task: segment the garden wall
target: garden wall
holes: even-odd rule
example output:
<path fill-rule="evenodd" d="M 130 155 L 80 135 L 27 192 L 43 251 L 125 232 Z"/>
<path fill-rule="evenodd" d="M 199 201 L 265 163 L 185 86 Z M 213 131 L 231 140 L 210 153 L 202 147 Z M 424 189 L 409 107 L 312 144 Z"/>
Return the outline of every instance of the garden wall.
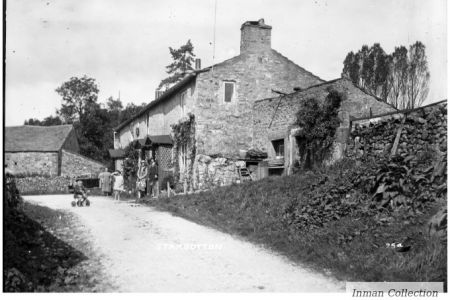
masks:
<path fill-rule="evenodd" d="M 245 167 L 245 163 L 246 162 L 223 157 L 213 158 L 209 156 L 199 154 L 196 158 L 194 165 L 194 171 L 193 175 L 194 181 L 194 189 L 207 189 L 219 186 L 229 185 L 239 180 L 238 167 Z"/>
<path fill-rule="evenodd" d="M 447 101 L 442 101 L 435 104 L 408 111 L 372 118 L 352 120 L 352 127 L 350 141 L 348 146 L 347 156 L 352 157 L 358 157 L 365 155 L 374 157 L 386 154 L 391 154 L 394 144 L 399 144 L 396 153 L 404 157 L 411 155 L 419 156 L 424 155 L 436 155 L 440 157 L 446 156 L 447 148 Z M 400 137 L 397 143 L 395 143 L 398 134 Z"/>
<path fill-rule="evenodd" d="M 70 182 L 69 178 L 61 176 L 55 177 L 32 176 L 34 177 L 31 177 L 16 178 L 16 185 L 18 189 L 22 195 L 28 195 L 51 194 L 63 194 L 68 193 L 68 186 Z"/>

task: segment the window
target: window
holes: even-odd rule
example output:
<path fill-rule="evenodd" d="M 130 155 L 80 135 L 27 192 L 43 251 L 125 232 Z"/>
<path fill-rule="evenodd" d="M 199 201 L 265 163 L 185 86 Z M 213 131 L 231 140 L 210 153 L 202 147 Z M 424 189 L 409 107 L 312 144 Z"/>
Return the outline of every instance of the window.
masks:
<path fill-rule="evenodd" d="M 139 137 L 140 131 L 139 132 L 139 127 L 136 127 L 135 130 L 136 137 Z"/>
<path fill-rule="evenodd" d="M 184 117 L 185 114 L 186 98 L 187 93 L 185 92 L 183 92 L 180 96 L 180 102 L 181 112 Z"/>
<path fill-rule="evenodd" d="M 279 139 L 281 140 L 276 140 L 272 141 L 272 142 L 274 148 L 275 154 L 276 156 L 280 156 L 284 157 L 284 139 Z"/>
<path fill-rule="evenodd" d="M 224 102 L 228 102 L 228 103 L 232 101 L 234 93 L 234 83 L 232 82 L 225 82 L 224 85 Z"/>

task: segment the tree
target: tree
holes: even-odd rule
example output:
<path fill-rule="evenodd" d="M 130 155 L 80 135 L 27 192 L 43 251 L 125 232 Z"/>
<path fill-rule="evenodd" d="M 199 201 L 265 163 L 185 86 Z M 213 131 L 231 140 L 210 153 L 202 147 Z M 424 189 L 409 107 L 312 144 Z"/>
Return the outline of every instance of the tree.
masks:
<path fill-rule="evenodd" d="M 427 60 L 425 53 L 425 46 L 420 42 L 416 42 L 414 45 L 410 46 L 409 55 L 407 50 L 404 46 L 396 47 L 393 53 L 389 55 L 385 53 L 380 44 L 376 43 L 369 49 L 365 44 L 357 53 L 349 52 L 346 56 L 342 73 L 342 77 L 350 79 L 356 85 L 363 89 L 367 92 L 376 96 L 400 109 L 413 108 L 422 104 L 428 94 L 428 85 L 430 75 L 428 71 Z"/>
<path fill-rule="evenodd" d="M 389 75 L 388 79 L 390 90 L 388 97 L 388 102 L 397 108 L 402 109 L 406 108 L 405 101 L 407 80 L 408 78 L 408 50 L 403 46 L 399 46 L 401 47 L 396 47 L 392 55 L 390 64 L 391 66 Z"/>
<path fill-rule="evenodd" d="M 63 83 L 63 84 L 55 90 L 62 98 L 62 105 L 60 110 L 58 110 L 58 114 L 68 123 L 72 123 L 77 120 L 81 122 L 82 121 L 88 107 L 96 103 L 99 91 L 94 79 L 86 76 L 80 77 L 82 78 L 73 77 L 68 81 Z"/>
<path fill-rule="evenodd" d="M 119 111 L 119 112 L 123 109 L 123 105 L 120 99 L 114 99 L 111 95 L 107 100 L 106 106 L 109 111 Z"/>
<path fill-rule="evenodd" d="M 387 79 L 389 72 L 389 64 L 390 58 L 378 43 L 375 43 L 370 49 L 367 45 L 363 45 L 361 49 L 355 54 L 352 52 L 348 53 L 344 61 L 344 66 L 342 76 L 351 80 L 356 85 L 370 93 L 381 98 L 386 101 L 389 88 L 387 83 Z"/>
<path fill-rule="evenodd" d="M 354 51 L 350 51 L 347 55 L 344 61 L 344 67 L 342 73 L 342 77 L 350 79 L 353 83 L 358 85 L 359 83 L 359 69 L 360 69 L 358 61 L 359 57 L 352 52 Z"/>
<path fill-rule="evenodd" d="M 33 118 L 29 118 L 31 119 L 25 121 L 24 124 L 25 125 L 45 126 L 63 125 L 61 124 L 63 124 L 62 120 L 57 116 L 48 116 L 41 121 L 37 119 Z"/>
<path fill-rule="evenodd" d="M 145 103 L 141 103 L 141 105 L 136 105 L 133 103 L 128 103 L 126 107 L 121 111 L 119 119 L 119 124 L 131 118 L 143 109 L 144 109 L 147 104 Z"/>
<path fill-rule="evenodd" d="M 158 87 L 159 90 L 166 90 L 179 81 L 188 70 L 193 70 L 192 64 L 194 61 L 195 54 L 193 53 L 194 47 L 189 39 L 186 44 L 177 49 L 169 48 L 170 53 L 172 57 L 173 61 L 170 65 L 166 66 L 167 72 L 170 76 L 166 78 L 161 81 Z"/>
<path fill-rule="evenodd" d="M 426 98 L 428 94 L 429 90 L 429 82 L 430 74 L 428 70 L 427 58 L 425 52 L 425 45 L 418 41 L 410 46 L 409 52 L 408 63 L 408 78 L 406 88 L 407 97 L 406 104 L 406 108 L 412 109 L 421 105 Z"/>

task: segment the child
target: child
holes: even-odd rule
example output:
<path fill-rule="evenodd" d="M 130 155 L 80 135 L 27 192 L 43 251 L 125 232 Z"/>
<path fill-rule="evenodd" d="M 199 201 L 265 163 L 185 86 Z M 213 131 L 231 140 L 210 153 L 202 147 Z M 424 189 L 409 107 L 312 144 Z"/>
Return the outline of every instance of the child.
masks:
<path fill-rule="evenodd" d="M 124 192 L 124 180 L 122 175 L 120 171 L 115 171 L 117 172 L 113 173 L 113 186 L 114 196 L 114 200 L 120 200 L 120 194 L 123 190 Z"/>
<path fill-rule="evenodd" d="M 86 190 L 83 186 L 83 185 L 82 181 L 77 181 L 75 186 L 74 187 L 74 198 L 77 198 L 77 196 L 81 196 L 84 202 L 87 198 L 87 195 Z"/>

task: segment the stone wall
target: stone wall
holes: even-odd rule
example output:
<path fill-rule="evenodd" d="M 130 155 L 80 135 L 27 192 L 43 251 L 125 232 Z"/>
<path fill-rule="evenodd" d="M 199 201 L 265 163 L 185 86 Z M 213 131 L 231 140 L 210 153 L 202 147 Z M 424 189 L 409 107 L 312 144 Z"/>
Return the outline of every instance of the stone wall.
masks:
<path fill-rule="evenodd" d="M 30 177 L 16 178 L 16 183 L 17 187 L 21 194 L 25 195 L 29 195 L 31 194 L 35 195 L 44 194 L 63 194 L 68 192 L 68 186 L 70 182 L 69 178 L 60 176 L 54 177 L 48 178 L 50 177 L 35 176 Z"/>
<path fill-rule="evenodd" d="M 62 149 L 61 170 L 61 176 L 68 176 L 68 177 L 85 175 L 88 174 L 92 174 L 96 176 L 107 166 L 101 163 L 81 155 L 77 153 L 70 152 Z"/>
<path fill-rule="evenodd" d="M 197 75 L 196 104 L 194 111 L 197 125 L 196 134 L 198 154 L 213 155 L 218 154 L 229 157 L 237 156 L 240 149 L 249 149 L 252 144 L 252 115 L 253 101 L 277 95 L 271 89 L 287 92 L 292 92 L 294 87 L 300 87 L 305 88 L 323 82 L 321 79 L 306 71 L 274 50 L 269 49 L 261 52 L 247 52 L 217 65 L 211 70 Z M 231 102 L 224 102 L 224 82 L 234 83 L 234 95 Z"/>
<path fill-rule="evenodd" d="M 351 137 L 348 147 L 347 155 L 350 157 L 359 157 L 363 155 L 376 157 L 382 155 L 391 154 L 397 134 L 401 131 L 396 153 L 404 157 L 411 155 L 418 157 L 429 155 L 436 155 L 440 157 L 446 157 L 447 149 L 447 101 L 414 110 L 408 113 L 390 115 L 373 119 L 366 119 L 353 121 Z M 403 124 L 403 119 L 406 114 L 406 118 Z"/>
<path fill-rule="evenodd" d="M 219 186 L 229 185 L 239 180 L 238 167 L 245 167 L 245 162 L 239 160 L 221 157 L 217 158 L 213 158 L 209 156 L 199 154 L 196 158 L 194 165 L 194 169 L 193 176 L 194 180 L 193 182 L 195 190 L 201 189 L 200 190 L 213 188 Z"/>
<path fill-rule="evenodd" d="M 346 95 L 346 99 L 342 102 L 340 111 L 345 113 L 353 117 L 360 117 L 369 116 L 371 112 L 377 114 L 394 111 L 395 109 L 388 105 L 379 101 L 375 98 L 356 87 L 348 80 L 343 79 L 331 81 L 297 92 L 284 96 L 256 101 L 253 107 L 253 147 L 271 153 L 271 140 L 284 138 L 287 134 L 289 127 L 295 123 L 296 119 L 296 114 L 300 108 L 302 102 L 307 100 L 313 98 L 323 101 L 326 97 L 331 89 L 336 90 Z"/>
<path fill-rule="evenodd" d="M 16 174 L 21 176 L 32 175 L 54 176 L 58 175 L 58 152 L 5 152 L 5 162 L 12 171 Z"/>
<path fill-rule="evenodd" d="M 271 45 L 271 27 L 264 24 L 264 23 L 256 25 L 252 25 L 247 22 L 241 26 L 241 33 L 240 52 L 262 51 L 260 49 L 270 49 Z"/>

